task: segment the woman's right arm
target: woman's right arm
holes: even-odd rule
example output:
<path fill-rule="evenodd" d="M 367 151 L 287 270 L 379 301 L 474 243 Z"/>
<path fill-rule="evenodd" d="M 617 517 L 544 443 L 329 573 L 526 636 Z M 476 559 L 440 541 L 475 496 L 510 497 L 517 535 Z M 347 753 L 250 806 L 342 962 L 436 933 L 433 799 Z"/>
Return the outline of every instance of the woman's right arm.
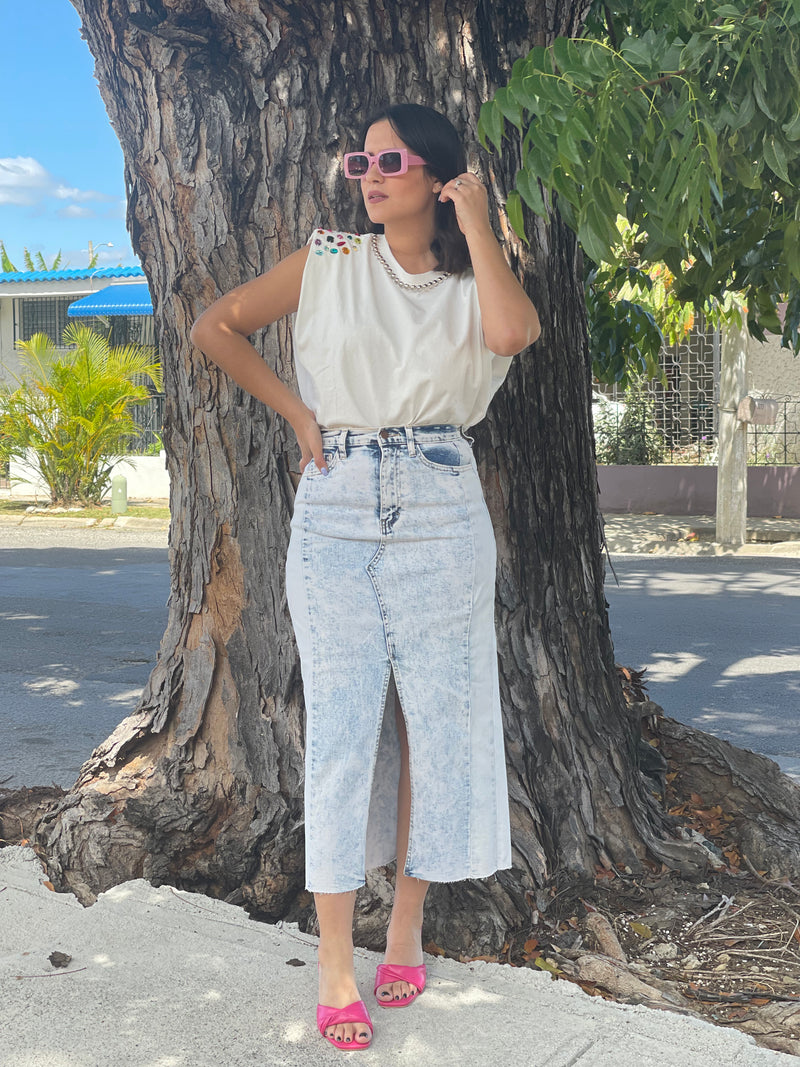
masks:
<path fill-rule="evenodd" d="M 265 274 L 236 288 L 219 299 L 197 318 L 191 330 L 191 341 L 235 381 L 255 397 L 286 418 L 296 434 L 301 450 L 301 471 L 312 457 L 319 468 L 324 469 L 321 434 L 313 412 L 284 384 L 264 361 L 247 338 L 256 331 L 298 310 L 303 273 L 309 250 L 305 247 L 287 257 Z"/>

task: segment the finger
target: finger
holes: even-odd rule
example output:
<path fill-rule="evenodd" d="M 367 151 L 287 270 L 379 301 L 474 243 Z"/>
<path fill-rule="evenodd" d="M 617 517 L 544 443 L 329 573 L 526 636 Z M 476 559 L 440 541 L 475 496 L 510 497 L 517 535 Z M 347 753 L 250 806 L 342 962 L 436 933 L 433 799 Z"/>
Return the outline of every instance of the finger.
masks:
<path fill-rule="evenodd" d="M 323 475 L 327 475 L 329 472 L 325 460 L 324 453 L 321 446 L 318 450 L 315 450 L 314 457 L 314 461 L 317 467 Z"/>

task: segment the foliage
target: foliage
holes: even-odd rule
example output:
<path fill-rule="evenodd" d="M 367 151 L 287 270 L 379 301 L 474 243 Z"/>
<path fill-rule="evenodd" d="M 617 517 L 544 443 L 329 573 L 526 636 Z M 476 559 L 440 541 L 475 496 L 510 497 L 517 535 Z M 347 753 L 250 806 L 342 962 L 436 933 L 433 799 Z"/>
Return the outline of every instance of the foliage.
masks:
<path fill-rule="evenodd" d="M 26 246 L 23 250 L 24 263 L 26 271 L 40 271 L 55 270 L 69 265 L 63 261 L 61 250 L 54 256 L 51 263 L 47 263 L 41 252 L 36 252 L 33 257 Z M 18 270 L 8 255 L 3 241 L 0 239 L 0 269 L 4 272 L 17 272 Z M 89 245 L 89 257 L 87 267 L 91 269 L 96 267 L 99 259 L 99 252 L 95 251 L 90 240 Z"/>
<path fill-rule="evenodd" d="M 624 405 L 602 409 L 595 417 L 596 461 L 602 464 L 629 464 L 648 465 L 661 463 L 665 456 L 665 445 L 663 437 L 656 427 L 654 401 L 648 390 L 644 377 L 631 376 L 630 384 L 624 394 Z"/>
<path fill-rule="evenodd" d="M 800 0 L 698 4 L 692 0 L 626 0 L 607 4 L 595 0 L 583 39 L 560 38 L 516 61 L 509 85 L 483 106 L 479 130 L 482 140 L 503 151 L 507 137 L 519 142 L 522 164 L 506 206 L 514 229 L 524 237 L 524 206 L 546 216 L 546 198 L 555 197 L 560 215 L 575 232 L 591 261 L 616 269 L 627 265 L 619 250 L 618 215 L 628 219 L 639 263 L 664 263 L 672 275 L 675 297 L 707 312 L 709 300 L 722 301 L 729 292 L 744 294 L 750 332 L 763 341 L 765 329 L 782 335 L 783 343 L 799 350 L 800 297 Z M 789 302 L 782 326 L 777 308 L 782 300 Z"/>
<path fill-rule="evenodd" d="M 590 270 L 585 287 L 585 294 L 589 327 L 589 344 L 593 375 L 601 381 L 627 387 L 637 376 L 664 377 L 657 359 L 664 339 L 652 310 L 644 307 L 642 302 L 620 295 L 626 286 L 631 293 L 649 290 L 651 282 L 648 275 L 632 267 L 603 267 Z"/>
<path fill-rule="evenodd" d="M 70 324 L 64 332 L 63 341 L 69 350 L 57 349 L 46 334 L 40 333 L 17 345 L 22 355 L 23 372 L 16 389 L 0 391 L 0 461 L 15 458 L 25 459 L 31 449 L 40 473 L 50 491 L 52 503 L 97 503 L 107 487 L 115 455 L 124 451 L 127 442 L 141 432 L 128 411 L 131 405 L 145 400 L 149 394 L 143 379 L 149 378 L 156 388 L 162 388 L 161 369 L 150 347 L 132 345 L 111 348 L 105 338 L 87 327 Z"/>
<path fill-rule="evenodd" d="M 48 265 L 41 252 L 36 252 L 33 258 L 30 253 L 26 246 L 23 250 L 25 271 L 44 270 L 57 270 L 62 264 L 62 255 L 60 249 L 53 259 L 52 263 Z M 19 269 L 14 265 L 7 253 L 4 242 L 0 240 L 0 267 L 3 272 L 15 272 Z M 92 262 L 89 266 L 95 266 Z"/>

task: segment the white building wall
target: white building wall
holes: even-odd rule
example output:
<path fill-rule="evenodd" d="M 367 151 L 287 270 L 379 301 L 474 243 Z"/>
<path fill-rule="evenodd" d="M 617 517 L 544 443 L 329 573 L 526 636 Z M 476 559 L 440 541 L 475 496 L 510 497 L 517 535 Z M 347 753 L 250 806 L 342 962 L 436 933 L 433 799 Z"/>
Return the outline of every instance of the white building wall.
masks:
<path fill-rule="evenodd" d="M 789 348 L 781 348 L 779 336 L 769 335 L 767 342 L 761 343 L 750 337 L 748 348 L 748 390 L 755 394 L 776 397 L 791 396 L 800 399 L 800 356 L 795 356 Z"/>
<path fill-rule="evenodd" d="M 14 330 L 13 299 L 9 297 L 0 297 L 0 387 L 5 386 L 15 388 L 15 376 L 19 371 L 19 361 L 18 356 L 14 349 Z"/>
<path fill-rule="evenodd" d="M 169 478 L 166 468 L 166 455 L 163 451 L 157 456 L 146 456 L 132 455 L 117 462 L 112 469 L 111 476 L 123 475 L 127 481 L 127 495 L 129 500 L 169 499 Z M 12 460 L 10 464 L 10 497 L 22 499 L 34 499 L 40 502 L 48 502 L 49 492 L 37 469 L 33 456 L 29 454 L 29 461 Z M 110 483 L 105 498 L 110 500 L 111 490 Z"/>

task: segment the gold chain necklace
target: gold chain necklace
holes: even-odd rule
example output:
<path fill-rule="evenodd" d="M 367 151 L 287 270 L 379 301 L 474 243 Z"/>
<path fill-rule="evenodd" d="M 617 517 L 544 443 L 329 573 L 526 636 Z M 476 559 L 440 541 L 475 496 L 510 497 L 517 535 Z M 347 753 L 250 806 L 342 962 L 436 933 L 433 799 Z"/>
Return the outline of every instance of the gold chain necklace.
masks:
<path fill-rule="evenodd" d="M 423 283 L 415 284 L 408 283 L 401 280 L 382 254 L 379 248 L 377 239 L 378 235 L 373 233 L 371 237 L 371 246 L 374 253 L 380 263 L 393 282 L 401 288 L 410 291 L 420 291 L 430 289 L 437 286 L 450 277 L 450 272 L 442 272 L 438 277 Z"/>

